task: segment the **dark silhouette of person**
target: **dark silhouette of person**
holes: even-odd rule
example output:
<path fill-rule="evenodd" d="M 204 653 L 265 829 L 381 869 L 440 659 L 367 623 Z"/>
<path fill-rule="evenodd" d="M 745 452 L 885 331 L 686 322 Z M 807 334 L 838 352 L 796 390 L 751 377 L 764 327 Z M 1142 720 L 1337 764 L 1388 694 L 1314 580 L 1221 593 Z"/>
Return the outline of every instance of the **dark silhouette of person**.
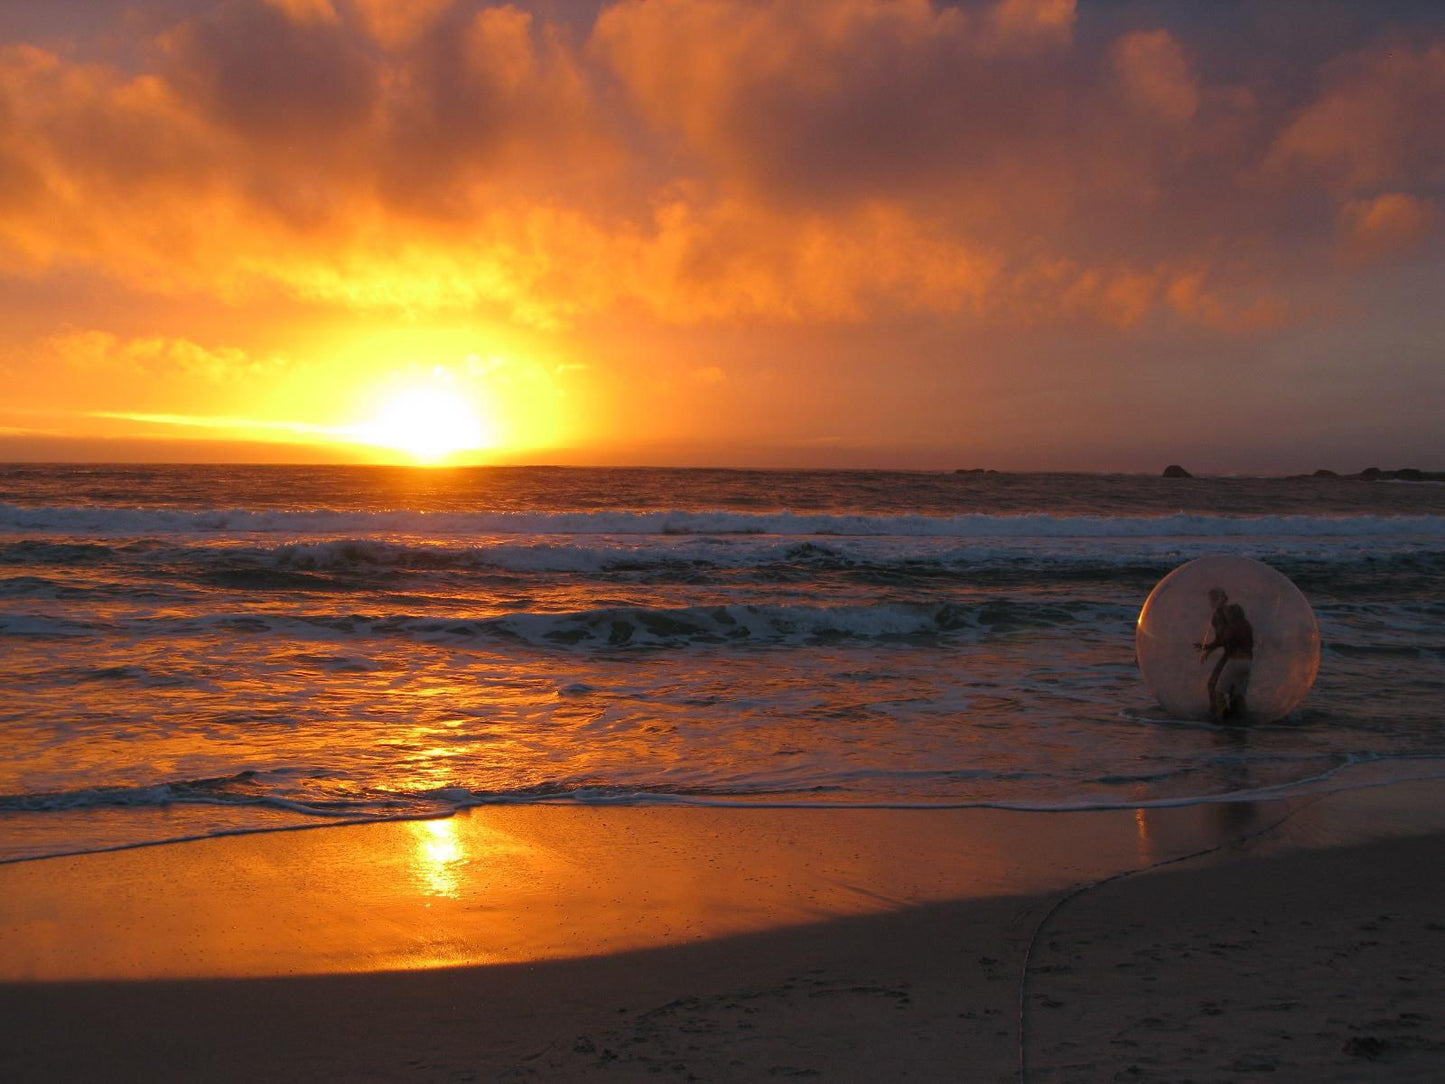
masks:
<path fill-rule="evenodd" d="M 1246 696 L 1252 668 L 1254 641 L 1253 629 L 1239 603 L 1229 603 L 1227 593 L 1217 586 L 1209 591 L 1208 596 L 1214 608 L 1211 617 L 1211 640 L 1194 645 L 1201 653 L 1201 663 L 1218 648 L 1222 653 L 1210 675 L 1207 686 L 1212 721 L 1218 722 L 1243 720 L 1246 713 Z"/>
<path fill-rule="evenodd" d="M 1228 596 L 1224 589 L 1217 587 L 1209 589 L 1207 596 L 1212 606 L 1211 619 L 1211 640 L 1217 640 L 1228 623 L 1227 609 L 1228 605 Z M 1197 650 L 1204 650 L 1204 644 L 1197 642 L 1193 645 Z"/>

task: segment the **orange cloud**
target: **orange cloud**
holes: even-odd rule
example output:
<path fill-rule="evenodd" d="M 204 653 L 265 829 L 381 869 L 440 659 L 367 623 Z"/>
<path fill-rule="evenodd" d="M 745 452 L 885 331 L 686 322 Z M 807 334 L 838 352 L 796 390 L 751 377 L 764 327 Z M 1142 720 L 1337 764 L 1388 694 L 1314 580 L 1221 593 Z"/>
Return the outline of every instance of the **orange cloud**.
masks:
<path fill-rule="evenodd" d="M 256 391 L 287 377 L 293 363 L 283 354 L 253 352 L 229 345 L 207 346 L 183 336 L 149 335 L 127 337 L 96 329 L 72 329 L 55 334 L 26 349 L 25 365 L 12 352 L 8 365 L 9 405 L 16 408 L 37 406 L 42 390 L 65 387 L 67 401 L 77 408 L 93 409 L 115 401 L 117 396 L 150 404 L 150 409 L 175 410 L 214 399 L 218 392 L 233 402 L 240 396 L 254 399 Z"/>
<path fill-rule="evenodd" d="M 1208 282 L 1207 274 L 1202 269 L 1176 273 L 1165 289 L 1165 295 L 1173 311 L 1184 318 L 1205 326 L 1237 334 L 1268 330 L 1282 325 L 1296 316 L 1280 298 L 1267 294 L 1263 296 L 1229 297 Z"/>
<path fill-rule="evenodd" d="M 284 14 L 291 20 L 298 23 L 316 22 L 325 23 L 333 23 L 337 21 L 337 13 L 331 0 L 264 0 L 265 4 Z"/>
<path fill-rule="evenodd" d="M 937 6 L 924 0 L 840 0 L 836 3 L 735 5 L 718 0 L 627 0 L 604 11 L 592 36 L 592 50 L 618 74 L 642 117 L 658 131 L 673 134 L 724 182 L 742 183 L 776 197 L 793 191 L 812 200 L 875 196 L 914 188 L 961 158 L 987 156 L 993 143 L 1020 124 L 1055 123 L 1059 88 L 1048 76 L 1050 61 L 1068 52 L 1074 18 L 1073 3 L 1011 0 L 977 9 Z"/>
<path fill-rule="evenodd" d="M 1367 261 L 1378 260 L 1397 252 L 1413 250 L 1423 245 L 1434 231 L 1440 218 L 1439 209 L 1433 202 L 1403 193 L 1387 193 L 1371 199 L 1350 201 L 1342 208 L 1340 219 L 1343 254 L 1350 260 Z"/>
<path fill-rule="evenodd" d="M 1229 329 L 1250 323 L 1203 284 L 1188 286 L 1193 268 L 1223 266 L 1276 292 L 1286 253 L 1328 252 L 1343 236 L 1346 250 L 1387 259 L 1430 229 L 1443 155 L 1437 106 L 1445 89 L 1445 44 L 1365 49 L 1326 64 L 1317 95 L 1286 114 L 1263 86 L 1209 81 L 1183 33 L 1154 27 L 1083 37 L 1072 0 L 1013 0 L 958 7 L 919 0 L 733 4 L 715 0 L 629 0 L 604 6 L 593 25 L 569 24 L 516 7 L 433 0 L 406 6 L 375 0 L 235 0 L 206 7 L 138 48 L 135 71 L 22 44 L 0 48 L 0 273 L 35 276 L 82 266 L 143 291 L 254 302 L 280 297 L 355 312 L 479 311 L 553 330 L 621 310 L 663 321 L 862 321 L 879 314 L 932 313 L 976 321 L 1091 318 L 1108 327 L 1137 327 L 1155 313 Z M 1299 186 L 1333 198 L 1340 218 L 1300 224 Z"/>
<path fill-rule="evenodd" d="M 389 49 L 403 48 L 412 44 L 452 6 L 454 0 L 409 0 L 399 3 L 394 0 L 350 0 L 366 30 L 377 43 Z"/>
<path fill-rule="evenodd" d="M 1321 173 L 1338 192 L 1357 193 L 1367 189 L 1396 185 L 1416 177 L 1439 177 L 1445 166 L 1445 126 L 1440 119 L 1445 107 L 1445 41 L 1415 48 L 1399 43 L 1342 57 L 1329 67 L 1327 89 L 1299 113 L 1278 137 L 1271 156 L 1274 168 L 1289 171 L 1307 170 Z"/>
<path fill-rule="evenodd" d="M 83 420 L 126 405 L 132 412 L 185 413 L 213 410 L 218 399 L 226 404 L 224 410 L 250 409 L 292 376 L 290 360 L 278 354 L 255 353 L 230 345 L 207 346 L 183 336 L 149 335 L 127 337 L 96 329 L 71 329 L 20 348 L 9 346 L 0 358 L 7 394 L 0 413 L 14 419 L 47 417 L 47 424 L 72 432 L 94 428 Z"/>
<path fill-rule="evenodd" d="M 1130 103 L 1143 112 L 1170 123 L 1183 123 L 1193 119 L 1199 107 L 1200 92 L 1198 84 L 1180 43 L 1166 30 L 1130 33 L 1120 40 L 1114 51 L 1114 63 L 1124 91 Z"/>
<path fill-rule="evenodd" d="M 214 381 L 233 377 L 253 365 L 246 352 L 232 348 L 210 350 L 187 339 L 150 336 L 127 340 L 102 330 L 67 331 L 50 339 L 47 345 L 61 365 L 83 372 L 117 372 L 123 376 L 193 377 Z"/>

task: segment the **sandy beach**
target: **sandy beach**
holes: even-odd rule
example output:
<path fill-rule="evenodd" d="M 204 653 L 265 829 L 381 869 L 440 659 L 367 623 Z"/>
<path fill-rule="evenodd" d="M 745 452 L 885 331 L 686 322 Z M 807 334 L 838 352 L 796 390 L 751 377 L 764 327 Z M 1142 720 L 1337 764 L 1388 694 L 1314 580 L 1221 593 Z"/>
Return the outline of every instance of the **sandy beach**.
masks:
<path fill-rule="evenodd" d="M 10 1037 L 0 1050 L 0 1076 L 8 1080 L 655 1080 L 1020 1080 L 1054 1080 L 1439 1080 L 1445 1059 L 1445 807 L 1435 782 L 1415 782 L 1289 802 L 1066 814 L 959 811 L 524 808 L 451 819 L 452 831 L 405 823 L 234 838 L 11 865 L 0 869 L 0 1004 Z"/>

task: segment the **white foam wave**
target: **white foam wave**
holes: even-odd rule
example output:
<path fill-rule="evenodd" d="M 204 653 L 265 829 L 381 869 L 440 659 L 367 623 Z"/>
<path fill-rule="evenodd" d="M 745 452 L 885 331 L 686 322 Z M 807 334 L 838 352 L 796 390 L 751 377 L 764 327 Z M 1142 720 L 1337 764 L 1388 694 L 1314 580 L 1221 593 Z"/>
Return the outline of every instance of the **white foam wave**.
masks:
<path fill-rule="evenodd" d="M 432 809 L 404 812 L 322 811 L 295 802 L 284 807 L 315 816 L 315 820 L 279 825 L 224 827 L 194 833 L 86 846 L 42 847 L 0 857 L 0 865 L 203 841 L 228 836 L 277 833 L 390 822 L 442 819 L 470 808 L 510 804 L 620 806 L 698 806 L 728 808 L 940 810 L 990 809 L 1029 815 L 1122 810 L 1182 808 L 1228 803 L 1298 802 L 1337 793 L 1387 787 L 1403 783 L 1445 780 L 1445 762 L 1437 757 L 1385 757 L 1353 756 L 1320 772 L 1259 788 L 1161 798 L 1121 800 L 1098 796 L 1029 801 L 969 800 L 954 801 L 860 800 L 843 795 L 824 800 L 797 793 L 693 793 L 635 787 L 540 786 L 499 794 L 452 788 L 426 795 L 436 803 Z M 57 807 L 62 809 L 84 807 L 93 801 Z"/>
<path fill-rule="evenodd" d="M 456 538 L 501 536 L 638 535 L 902 536 L 953 538 L 1037 538 L 1340 537 L 1420 537 L 1445 539 L 1445 516 L 1224 516 L 1179 513 L 1162 516 L 1062 516 L 1049 514 L 877 515 L 661 511 L 651 512 L 457 512 L 214 509 L 210 510 L 145 509 L 114 507 L 26 507 L 0 502 L 0 532 L 53 533 L 90 537 L 148 537 L 173 534 L 213 536 L 271 534 Z"/>
<path fill-rule="evenodd" d="M 407 615 L 214 615 L 195 622 L 222 630 L 237 628 L 280 634 L 293 641 L 337 643 L 395 637 L 442 643 L 476 638 L 520 642 L 539 647 L 601 649 L 719 644 L 797 644 L 835 640 L 888 640 L 914 637 L 999 635 L 1027 629 L 1047 629 L 1063 625 L 1085 628 L 1104 622 L 1128 622 L 1132 609 L 1098 604 L 1063 607 L 1050 603 L 995 600 L 972 605 L 954 602 L 824 606 L 749 604 L 660 608 L 615 606 L 568 612 L 518 612 L 487 618 L 453 619 Z"/>

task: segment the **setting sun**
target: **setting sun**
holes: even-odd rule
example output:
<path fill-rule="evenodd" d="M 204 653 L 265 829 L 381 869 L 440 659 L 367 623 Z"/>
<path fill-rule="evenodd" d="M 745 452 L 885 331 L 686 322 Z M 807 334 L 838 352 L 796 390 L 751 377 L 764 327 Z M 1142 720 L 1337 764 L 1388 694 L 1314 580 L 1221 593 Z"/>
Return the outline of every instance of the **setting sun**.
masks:
<path fill-rule="evenodd" d="M 455 392 L 443 386 L 423 386 L 402 390 L 384 404 L 373 421 L 359 428 L 358 435 L 366 443 L 406 453 L 423 462 L 434 462 L 455 454 L 490 447 L 495 443 L 494 436 L 478 417 L 471 405 Z"/>

